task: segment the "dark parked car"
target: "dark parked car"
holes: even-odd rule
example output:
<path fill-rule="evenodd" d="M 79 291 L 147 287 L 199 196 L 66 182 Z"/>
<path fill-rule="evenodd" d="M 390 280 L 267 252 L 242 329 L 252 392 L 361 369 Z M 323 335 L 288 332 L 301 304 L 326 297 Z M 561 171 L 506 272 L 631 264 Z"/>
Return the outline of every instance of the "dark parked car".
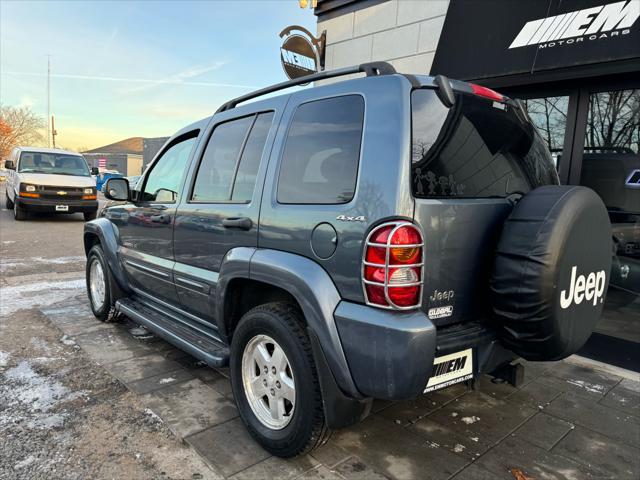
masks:
<path fill-rule="evenodd" d="M 488 373 L 517 382 L 521 371 L 514 359 L 555 360 L 569 356 L 583 345 L 601 314 L 611 266 L 611 240 L 608 214 L 600 198 L 587 187 L 560 186 L 550 155 L 520 103 L 486 88 L 445 78 L 398 74 L 389 64 L 375 63 L 318 74 L 278 85 L 229 101 L 211 117 L 184 128 L 169 140 L 133 189 L 124 178 L 108 180 L 105 197 L 117 201 L 84 227 L 88 294 L 95 317 L 106 321 L 124 314 L 212 367 L 229 365 L 233 390 L 242 419 L 254 438 L 271 453 L 288 458 L 319 446 L 329 431 L 361 420 L 369 413 L 373 399 L 404 400 Z M 244 101 L 294 85 L 361 72 L 367 77 L 334 83 L 240 105 Z"/>

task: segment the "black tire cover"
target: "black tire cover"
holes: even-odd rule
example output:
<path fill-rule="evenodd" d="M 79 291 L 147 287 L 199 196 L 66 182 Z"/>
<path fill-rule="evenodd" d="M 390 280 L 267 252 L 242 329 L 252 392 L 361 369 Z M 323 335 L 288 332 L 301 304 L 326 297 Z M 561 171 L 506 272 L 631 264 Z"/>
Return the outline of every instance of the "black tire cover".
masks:
<path fill-rule="evenodd" d="M 598 195 L 589 188 L 577 186 L 545 186 L 533 190 L 522 198 L 507 219 L 498 244 L 491 282 L 492 306 L 503 343 L 520 356 L 529 360 L 558 360 L 573 354 L 582 347 L 591 334 L 602 312 L 610 274 L 612 255 L 611 227 L 606 208 Z"/>

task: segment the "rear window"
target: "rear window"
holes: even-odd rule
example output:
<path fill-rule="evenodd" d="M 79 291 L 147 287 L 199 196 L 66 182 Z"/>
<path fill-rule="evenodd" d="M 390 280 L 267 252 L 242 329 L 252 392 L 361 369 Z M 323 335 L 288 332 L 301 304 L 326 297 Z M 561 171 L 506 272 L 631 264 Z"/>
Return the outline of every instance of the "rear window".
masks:
<path fill-rule="evenodd" d="M 559 183 L 549 151 L 531 124 L 518 117 L 513 107 L 469 95 L 457 94 L 455 104 L 450 110 L 443 106 L 432 89 L 420 89 L 412 92 L 412 188 L 414 196 L 424 198 L 483 198 L 505 197 L 514 193 L 525 193 L 538 186 Z"/>
<path fill-rule="evenodd" d="M 364 99 L 358 95 L 350 95 L 310 102 L 299 106 L 295 113 L 289 130 L 283 155 L 278 185 L 277 199 L 280 204 L 337 204 L 349 202 L 354 196 L 360 152 L 364 113 Z"/>

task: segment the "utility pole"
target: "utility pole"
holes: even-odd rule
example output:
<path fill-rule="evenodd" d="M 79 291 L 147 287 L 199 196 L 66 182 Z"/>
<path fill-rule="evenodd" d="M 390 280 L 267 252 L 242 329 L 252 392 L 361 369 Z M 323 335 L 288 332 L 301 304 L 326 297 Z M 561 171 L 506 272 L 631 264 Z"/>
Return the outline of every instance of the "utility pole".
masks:
<path fill-rule="evenodd" d="M 55 138 L 57 134 L 57 130 L 55 128 L 55 124 L 54 117 L 52 114 L 51 119 L 51 132 L 53 148 L 56 148 Z"/>
<path fill-rule="evenodd" d="M 47 146 L 51 148 L 51 131 L 50 100 L 50 53 L 47 56 Z"/>

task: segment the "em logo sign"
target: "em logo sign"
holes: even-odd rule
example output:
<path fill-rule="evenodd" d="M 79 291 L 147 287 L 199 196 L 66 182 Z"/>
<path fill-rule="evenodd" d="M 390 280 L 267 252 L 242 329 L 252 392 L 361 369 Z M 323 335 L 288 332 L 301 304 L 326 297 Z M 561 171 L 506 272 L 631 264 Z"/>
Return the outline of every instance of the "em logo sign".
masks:
<path fill-rule="evenodd" d="M 594 40 L 611 36 L 626 35 L 630 33 L 629 29 L 640 16 L 640 2 L 636 0 L 625 0 L 619 2 L 593 7 L 535 20 L 526 23 L 510 45 L 509 49 L 539 44 L 541 49 L 548 42 L 569 43 L 583 41 L 585 36 L 588 40 Z"/>
<path fill-rule="evenodd" d="M 303 27 L 299 26 L 289 26 L 280 33 L 280 37 L 284 39 L 280 49 L 281 63 L 286 74 L 289 79 L 293 79 L 313 74 L 322 69 L 324 61 L 324 52 L 326 35 L 324 33 L 319 39 L 314 37 L 310 32 Z M 291 33 L 296 29 L 297 33 Z"/>

